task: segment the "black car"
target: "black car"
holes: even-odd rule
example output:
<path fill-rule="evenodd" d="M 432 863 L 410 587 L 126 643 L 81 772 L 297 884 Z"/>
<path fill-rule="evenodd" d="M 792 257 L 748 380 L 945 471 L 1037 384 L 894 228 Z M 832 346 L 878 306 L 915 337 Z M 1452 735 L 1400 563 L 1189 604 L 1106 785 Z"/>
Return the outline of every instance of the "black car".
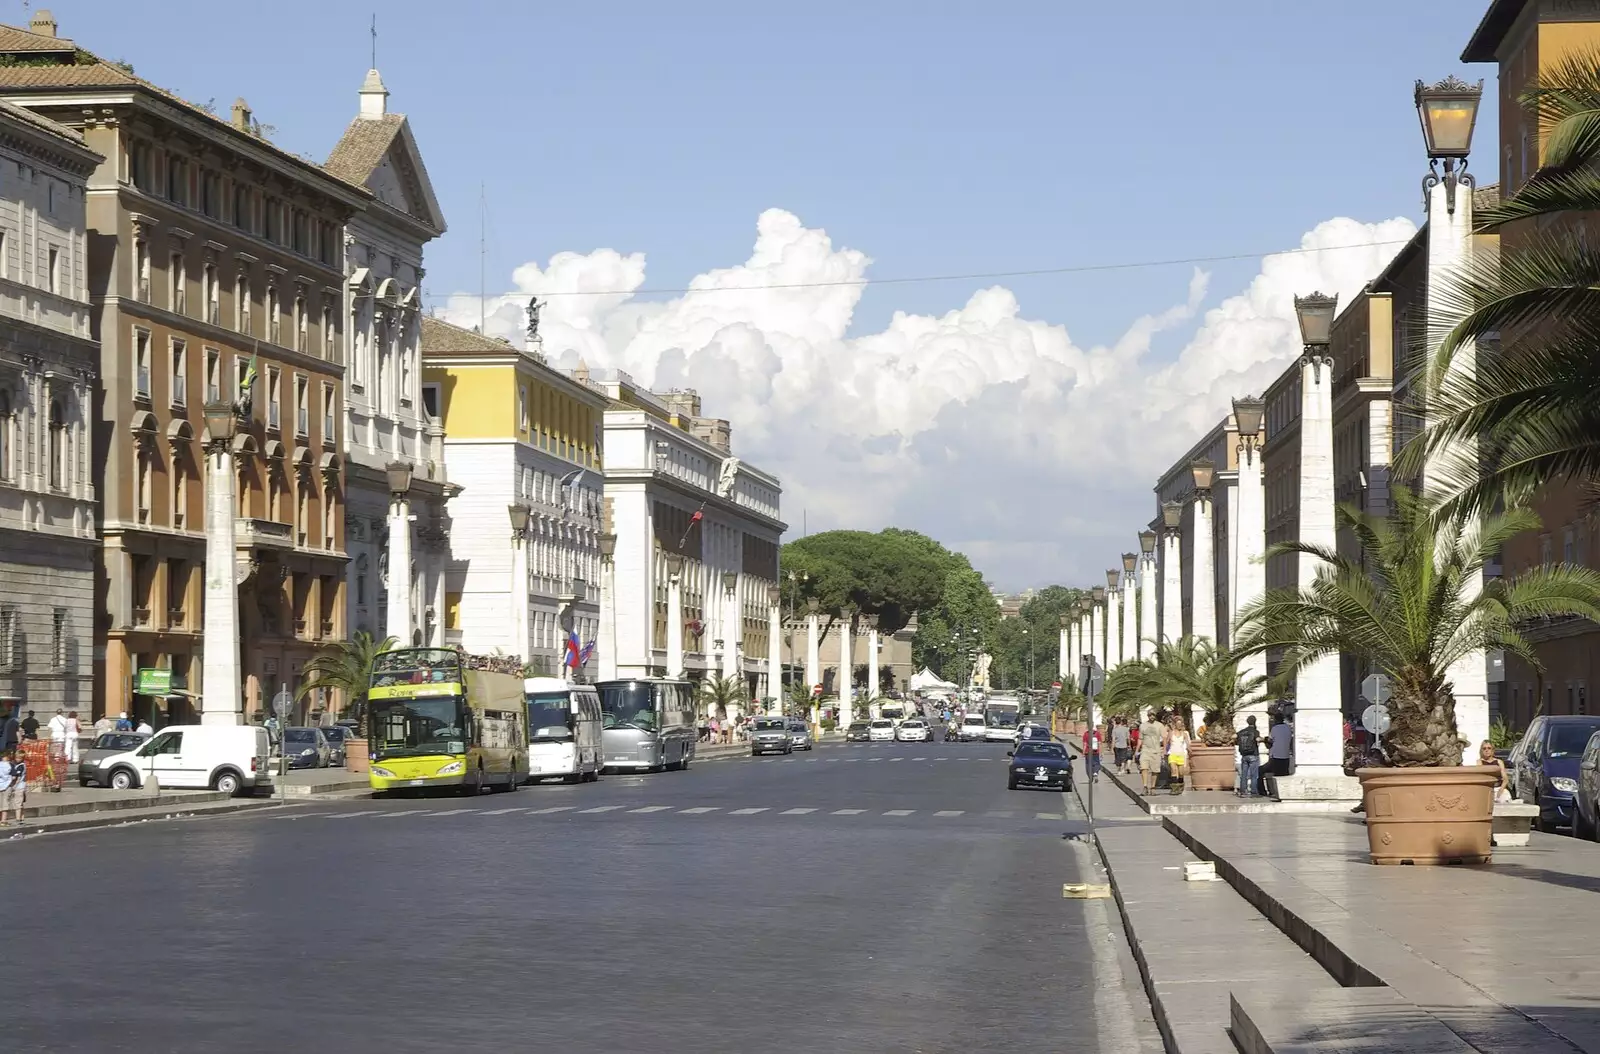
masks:
<path fill-rule="evenodd" d="M 846 742 L 856 741 L 865 742 L 870 740 L 870 723 L 865 721 L 857 721 L 852 723 L 846 728 L 845 737 Z"/>
<path fill-rule="evenodd" d="M 1063 745 L 1049 742 L 1028 741 L 1019 744 L 1015 750 L 1008 752 L 1008 789 L 1015 790 L 1025 787 L 1066 791 L 1072 788 L 1072 776 L 1071 759 Z"/>
<path fill-rule="evenodd" d="M 106 758 L 136 749 L 151 737 L 147 734 L 127 731 L 117 732 L 101 733 L 91 746 L 80 751 L 78 777 L 80 786 L 110 786 L 101 770 L 101 762 Z"/>

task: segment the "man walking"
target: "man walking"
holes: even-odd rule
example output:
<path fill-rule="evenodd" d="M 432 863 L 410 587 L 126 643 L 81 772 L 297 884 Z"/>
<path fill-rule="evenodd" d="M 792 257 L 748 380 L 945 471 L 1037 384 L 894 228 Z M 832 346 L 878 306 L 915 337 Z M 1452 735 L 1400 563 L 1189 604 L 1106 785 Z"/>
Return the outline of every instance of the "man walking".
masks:
<path fill-rule="evenodd" d="M 1130 730 L 1125 717 L 1116 717 L 1112 726 L 1111 733 L 1115 767 L 1119 774 L 1128 774 L 1128 767 L 1130 759 Z"/>
<path fill-rule="evenodd" d="M 29 710 L 21 723 L 22 739 L 27 740 L 37 740 L 40 723 L 37 719 L 33 710 Z"/>
<path fill-rule="evenodd" d="M 1092 784 L 1098 777 L 1101 761 L 1102 734 L 1100 727 L 1086 729 L 1083 735 L 1083 749 L 1087 773 Z"/>
<path fill-rule="evenodd" d="M 1148 795 L 1155 792 L 1161 769 L 1165 729 L 1152 712 L 1145 720 L 1140 729 L 1140 744 L 1139 763 L 1143 792 Z"/>
<path fill-rule="evenodd" d="M 1237 793 L 1242 797 L 1248 798 L 1254 796 L 1259 776 L 1259 732 L 1255 715 L 1249 715 L 1246 721 L 1246 725 L 1237 732 L 1236 741 L 1239 756 Z"/>
<path fill-rule="evenodd" d="M 1268 739 L 1269 755 L 1267 774 L 1265 781 L 1268 792 L 1274 800 L 1280 800 L 1276 777 L 1290 774 L 1290 761 L 1293 756 L 1293 729 L 1280 709 L 1270 731 Z"/>
<path fill-rule="evenodd" d="M 0 721 L 0 752 L 11 751 L 17 748 L 22 735 L 21 723 L 17 719 L 15 706 L 13 706 Z"/>

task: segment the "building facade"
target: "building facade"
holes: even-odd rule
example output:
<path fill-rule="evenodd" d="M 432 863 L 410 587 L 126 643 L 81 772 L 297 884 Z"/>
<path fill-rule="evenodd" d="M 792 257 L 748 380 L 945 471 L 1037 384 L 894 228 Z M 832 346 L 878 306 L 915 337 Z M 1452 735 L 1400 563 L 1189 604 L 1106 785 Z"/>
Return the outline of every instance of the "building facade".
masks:
<path fill-rule="evenodd" d="M 733 455 L 727 422 L 700 416 L 700 399 L 694 392 L 651 393 L 619 371 L 598 379 L 612 401 L 604 416 L 605 485 L 616 541 L 614 555 L 617 665 L 620 676 L 666 675 L 673 658 L 668 649 L 681 640 L 683 673 L 694 679 L 734 675 L 744 679 L 751 701 L 781 695 L 781 670 L 771 670 L 772 590 L 779 584 L 780 510 L 781 486 L 776 478 Z M 669 557 L 681 557 L 678 589 L 669 589 Z M 679 595 L 680 630 L 669 633 L 673 592 Z"/>
<path fill-rule="evenodd" d="M 393 637 L 403 644 L 442 645 L 450 529 L 445 505 L 454 490 L 446 479 L 441 412 L 425 402 L 421 348 L 421 289 L 424 246 L 447 228 L 406 116 L 387 112 L 388 93 L 377 70 L 369 70 L 359 92 L 359 110 L 323 167 L 372 194 L 374 200 L 348 223 L 342 245 L 343 271 L 346 546 L 350 558 L 345 579 L 346 621 L 350 631 Z M 401 552 L 410 556 L 403 567 L 395 561 Z"/>
<path fill-rule="evenodd" d="M 1219 646 L 1225 646 L 1229 639 L 1229 619 L 1230 515 L 1237 476 L 1237 452 L 1236 433 L 1230 413 L 1162 474 L 1156 485 L 1156 514 L 1150 525 L 1159 531 L 1162 523 L 1161 505 L 1172 500 L 1183 504 L 1180 550 L 1182 627 L 1186 636 L 1194 632 L 1194 605 L 1208 600 L 1214 607 Z M 1198 459 L 1209 459 L 1215 467 L 1212 495 L 1212 581 L 1196 582 L 1193 537 L 1195 483 L 1190 465 Z M 1164 612 L 1158 610 L 1157 627 L 1164 625 Z M 1160 606 L 1170 602 L 1164 595 L 1157 599 Z M 1158 564 L 1158 574 L 1164 573 L 1164 565 Z M 1164 559 L 1164 547 L 1158 550 Z"/>
<path fill-rule="evenodd" d="M 86 220 L 87 178 L 101 160 L 78 134 L 16 106 L 0 102 L 0 584 L 0 714 L 14 701 L 22 712 L 35 709 L 42 721 L 58 707 L 91 713 L 95 575 L 98 553 L 90 425 L 99 364 L 98 349 L 91 338 Z"/>
<path fill-rule="evenodd" d="M 599 636 L 599 536 L 602 507 L 602 415 L 610 399 L 597 385 L 548 366 L 535 340 L 520 347 L 424 316 L 421 323 L 425 405 L 437 406 L 453 482 L 461 488 L 447 503 L 451 527 L 444 609 L 444 639 L 484 654 L 498 650 L 555 673 L 561 669 L 569 636 L 576 634 L 580 653 Z M 597 668 L 591 651 L 585 669 Z"/>
<path fill-rule="evenodd" d="M 97 663 L 96 712 L 131 710 L 160 721 L 195 720 L 201 680 L 205 536 L 204 403 L 232 400 L 244 415 L 233 443 L 238 634 L 241 698 L 205 700 L 208 712 L 258 714 L 275 690 L 298 687 L 301 668 L 322 642 L 344 637 L 344 513 L 342 441 L 342 230 L 371 195 L 268 142 L 243 99 L 224 118 L 164 91 L 56 36 L 56 24 L 38 15 L 28 30 L 0 29 L 0 96 L 74 128 L 104 160 L 88 180 L 89 282 L 102 388 L 93 426 L 93 466 L 104 546 L 96 605 L 104 658 Z"/>

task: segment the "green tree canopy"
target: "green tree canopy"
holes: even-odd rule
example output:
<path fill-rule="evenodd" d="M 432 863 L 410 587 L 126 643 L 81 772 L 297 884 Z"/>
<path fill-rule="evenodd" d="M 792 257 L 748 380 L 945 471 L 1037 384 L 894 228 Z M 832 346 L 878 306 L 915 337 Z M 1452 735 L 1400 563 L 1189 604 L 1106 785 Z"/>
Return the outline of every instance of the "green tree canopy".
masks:
<path fill-rule="evenodd" d="M 799 594 L 802 604 L 815 597 L 829 617 L 829 627 L 847 605 L 862 613 L 878 615 L 880 631 L 892 633 L 904 628 L 917 613 L 937 603 L 943 594 L 944 566 L 921 547 L 908 542 L 901 532 L 891 530 L 876 533 L 840 530 L 811 535 L 786 544 L 781 555 L 785 570 L 803 576 Z"/>

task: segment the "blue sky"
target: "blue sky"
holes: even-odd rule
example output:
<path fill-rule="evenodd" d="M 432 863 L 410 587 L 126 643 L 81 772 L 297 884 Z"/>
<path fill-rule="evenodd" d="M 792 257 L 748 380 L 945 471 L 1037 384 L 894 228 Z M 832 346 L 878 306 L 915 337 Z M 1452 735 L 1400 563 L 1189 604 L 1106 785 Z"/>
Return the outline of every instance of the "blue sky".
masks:
<path fill-rule="evenodd" d="M 1421 151 L 1411 84 L 1453 73 L 1493 79 L 1493 69 L 1462 67 L 1457 56 L 1485 8 L 1485 0 L 1345 0 L 1336 6 L 1245 0 L 1119 4 L 873 0 L 780 5 L 701 1 L 559 5 L 393 0 L 379 11 L 378 61 L 395 109 L 409 114 L 452 231 L 429 249 L 428 286 L 434 300 L 479 286 L 480 192 L 488 207 L 488 291 L 510 290 L 512 269 L 564 250 L 646 254 L 645 288 L 680 287 L 701 272 L 746 261 L 761 211 L 777 207 L 870 257 L 869 278 L 1003 271 L 1253 253 L 1289 247 L 1330 217 L 1420 219 Z M 285 148 L 323 158 L 352 114 L 369 55 L 369 6 L 284 0 L 239 19 L 209 3 L 167 2 L 157 18 L 143 4 L 53 1 L 62 35 L 196 101 L 215 99 L 221 111 L 242 94 Z M 1063 327 L 1079 347 L 1117 342 L 1136 318 L 1184 303 L 1193 267 L 1174 266 L 1004 280 L 1027 318 Z M 868 286 L 850 310 L 850 337 L 880 333 L 897 311 L 932 316 L 962 308 L 985 281 Z M 1210 265 L 1204 308 L 1244 288 L 1262 269 L 1258 259 Z M 1014 551 L 1004 559 L 1003 585 L 1077 573 L 1075 555 L 1059 556 L 1060 572 Z M 1194 313 L 1153 338 L 1150 364 L 1178 355 L 1204 321 Z M 1485 180 L 1494 178 L 1492 103 L 1478 124 Z M 19 3 L 7 20 L 26 23 Z"/>

